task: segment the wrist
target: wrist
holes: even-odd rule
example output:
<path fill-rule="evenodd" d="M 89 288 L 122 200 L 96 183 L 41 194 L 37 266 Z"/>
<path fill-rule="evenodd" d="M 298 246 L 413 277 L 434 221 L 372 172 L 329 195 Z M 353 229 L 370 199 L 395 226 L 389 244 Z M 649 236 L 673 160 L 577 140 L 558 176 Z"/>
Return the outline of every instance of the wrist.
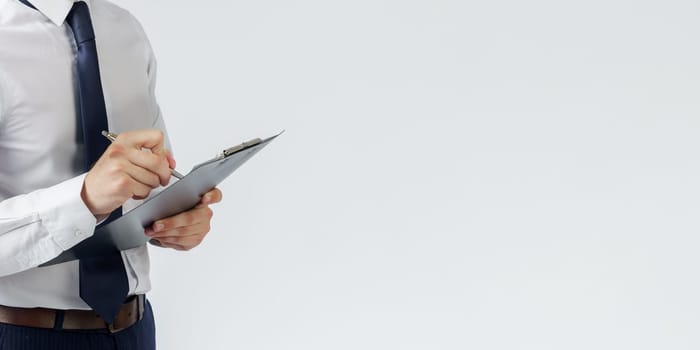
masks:
<path fill-rule="evenodd" d="M 88 209 L 95 217 L 98 222 L 104 219 L 104 218 L 110 214 L 99 211 L 97 207 L 93 203 L 88 193 L 85 181 L 84 181 L 82 186 L 81 193 L 81 198 L 84 203 Z"/>

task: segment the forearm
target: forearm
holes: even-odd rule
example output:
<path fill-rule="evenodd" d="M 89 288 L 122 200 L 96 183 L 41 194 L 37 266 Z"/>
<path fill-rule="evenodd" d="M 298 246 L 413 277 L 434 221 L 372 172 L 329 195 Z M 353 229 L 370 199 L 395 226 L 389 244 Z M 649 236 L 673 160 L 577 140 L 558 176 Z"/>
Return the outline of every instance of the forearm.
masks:
<path fill-rule="evenodd" d="M 95 216 L 89 211 L 82 200 L 80 195 L 84 177 L 81 175 L 53 186 L 3 200 L 0 204 L 0 277 L 20 272 L 37 266 L 50 260 L 93 234 L 96 222 Z"/>

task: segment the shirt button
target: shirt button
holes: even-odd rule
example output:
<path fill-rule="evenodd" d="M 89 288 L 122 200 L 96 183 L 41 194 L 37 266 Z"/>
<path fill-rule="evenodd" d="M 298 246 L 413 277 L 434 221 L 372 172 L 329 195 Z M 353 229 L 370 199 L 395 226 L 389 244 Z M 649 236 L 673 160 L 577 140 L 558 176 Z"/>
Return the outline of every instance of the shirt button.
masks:
<path fill-rule="evenodd" d="M 74 230 L 74 234 L 77 238 L 77 236 L 80 236 L 84 233 L 81 230 L 77 229 Z"/>

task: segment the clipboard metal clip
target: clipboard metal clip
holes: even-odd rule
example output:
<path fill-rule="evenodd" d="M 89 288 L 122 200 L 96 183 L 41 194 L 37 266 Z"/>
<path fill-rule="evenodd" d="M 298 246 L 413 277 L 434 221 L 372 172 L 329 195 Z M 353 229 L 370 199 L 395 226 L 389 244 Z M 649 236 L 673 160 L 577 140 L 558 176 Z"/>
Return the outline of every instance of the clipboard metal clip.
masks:
<path fill-rule="evenodd" d="M 261 138 L 256 138 L 240 144 L 226 149 L 219 153 L 216 157 L 217 160 L 223 159 L 233 154 L 242 150 L 256 145 L 262 142 Z"/>

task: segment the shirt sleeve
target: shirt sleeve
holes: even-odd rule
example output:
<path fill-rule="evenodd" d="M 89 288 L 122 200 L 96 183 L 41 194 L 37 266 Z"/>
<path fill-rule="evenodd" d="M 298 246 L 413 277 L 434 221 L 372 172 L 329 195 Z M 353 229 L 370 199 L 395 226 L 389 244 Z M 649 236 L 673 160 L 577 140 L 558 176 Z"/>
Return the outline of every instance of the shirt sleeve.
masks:
<path fill-rule="evenodd" d="M 166 126 L 162 114 L 161 109 L 157 101 L 156 94 L 156 86 L 158 65 L 155 54 L 149 39 L 139 21 L 135 17 L 130 16 L 141 40 L 144 45 L 144 54 L 145 56 L 147 73 L 150 111 L 150 115 L 152 118 L 152 122 L 151 126 L 156 129 L 162 130 L 165 136 L 164 147 L 172 152 L 171 143 L 169 139 Z"/>
<path fill-rule="evenodd" d="M 52 259 L 83 240 L 93 235 L 96 223 L 96 219 L 86 206 L 80 195 L 85 175 L 83 174 L 53 186 L 13 197 L 0 202 L 0 277 L 9 275 L 33 268 Z"/>

